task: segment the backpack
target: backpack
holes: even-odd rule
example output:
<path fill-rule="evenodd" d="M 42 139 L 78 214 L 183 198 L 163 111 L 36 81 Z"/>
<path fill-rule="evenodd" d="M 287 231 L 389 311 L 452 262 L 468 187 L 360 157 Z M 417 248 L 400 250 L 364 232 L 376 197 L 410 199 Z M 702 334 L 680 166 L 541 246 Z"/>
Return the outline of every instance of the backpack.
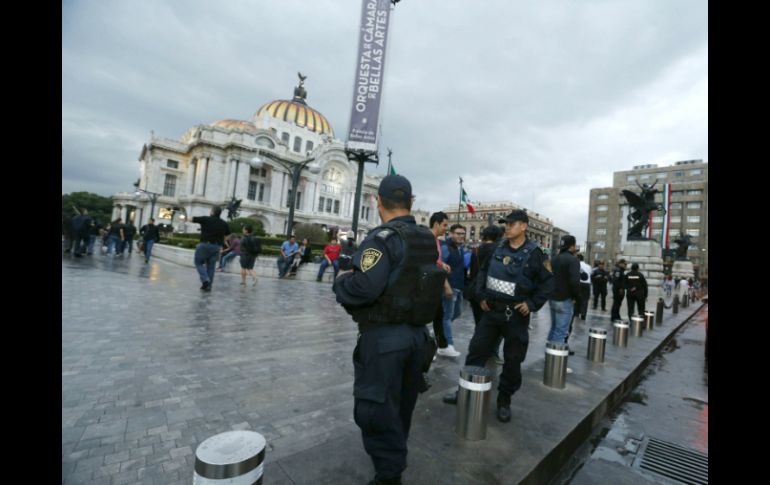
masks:
<path fill-rule="evenodd" d="M 241 243 L 241 246 L 246 253 L 250 255 L 255 256 L 259 255 L 262 251 L 261 242 L 253 236 L 251 235 L 245 237 Z"/>

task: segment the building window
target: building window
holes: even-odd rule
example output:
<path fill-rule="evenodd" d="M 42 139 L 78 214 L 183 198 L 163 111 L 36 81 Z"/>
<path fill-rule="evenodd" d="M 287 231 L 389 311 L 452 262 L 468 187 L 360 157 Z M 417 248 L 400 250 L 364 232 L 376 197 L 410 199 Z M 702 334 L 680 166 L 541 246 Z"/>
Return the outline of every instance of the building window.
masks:
<path fill-rule="evenodd" d="M 662 223 L 663 221 L 663 217 L 661 216 L 655 216 L 657 217 L 653 217 L 652 220 L 653 223 Z"/>
<path fill-rule="evenodd" d="M 674 197 L 679 197 L 683 196 L 684 192 L 685 191 L 679 190 L 675 191 L 671 191 L 671 196 Z"/>
<path fill-rule="evenodd" d="M 331 198 L 327 198 L 326 201 L 326 212 L 331 213 L 332 209 L 332 204 L 333 200 Z"/>
<path fill-rule="evenodd" d="M 602 224 L 603 223 L 607 223 L 607 218 L 606 216 L 596 217 L 596 223 Z"/>
<path fill-rule="evenodd" d="M 664 179 L 667 178 L 667 173 L 657 173 L 656 176 L 656 178 L 660 179 Z"/>
<path fill-rule="evenodd" d="M 296 195 L 296 199 L 295 210 L 300 210 L 301 206 L 301 199 L 302 193 L 298 191 Z"/>
<path fill-rule="evenodd" d="M 654 229 L 652 232 L 652 236 L 655 238 L 660 238 L 662 235 L 662 229 Z"/>
<path fill-rule="evenodd" d="M 312 151 L 314 147 L 314 143 L 312 141 L 308 140 L 306 143 L 306 152 L 310 152 Z"/>
<path fill-rule="evenodd" d="M 301 150 L 302 140 L 300 137 L 296 137 L 294 138 L 293 151 L 300 153 Z"/>
<path fill-rule="evenodd" d="M 164 188 L 163 193 L 164 196 L 175 196 L 175 191 L 177 176 L 169 174 L 165 174 Z"/>
<path fill-rule="evenodd" d="M 260 183 L 259 186 L 258 201 L 262 202 L 264 199 L 265 185 L 264 183 Z"/>
<path fill-rule="evenodd" d="M 323 212 L 324 209 L 325 197 L 320 197 L 317 211 L 319 212 Z"/>
<path fill-rule="evenodd" d="M 283 132 L 281 136 L 281 139 L 284 143 L 288 145 L 290 139 L 290 135 L 286 132 Z"/>
<path fill-rule="evenodd" d="M 685 233 L 693 237 L 698 237 L 700 233 L 700 229 L 687 229 Z"/>
<path fill-rule="evenodd" d="M 701 209 L 702 204 L 700 203 L 702 202 L 688 202 L 687 205 L 687 209 Z"/>
<path fill-rule="evenodd" d="M 178 169 L 179 165 L 179 162 L 177 161 L 171 160 L 167 160 L 167 167 L 170 168 L 174 169 Z"/>
<path fill-rule="evenodd" d="M 701 175 L 703 174 L 703 170 L 701 169 L 694 169 L 689 171 L 689 175 L 691 176 L 696 175 Z"/>
<path fill-rule="evenodd" d="M 644 174 L 639 177 L 641 181 L 642 180 L 646 180 L 651 178 L 651 174 Z"/>
<path fill-rule="evenodd" d="M 682 171 L 676 171 L 672 173 L 675 175 L 673 176 L 679 177 L 684 176 L 684 172 Z"/>
<path fill-rule="evenodd" d="M 595 234 L 598 235 L 605 235 L 607 234 L 607 230 L 606 228 L 602 228 L 600 229 L 596 229 Z"/>
<path fill-rule="evenodd" d="M 249 185 L 247 197 L 250 200 L 254 200 L 256 199 L 257 187 L 257 182 L 255 181 L 249 181 Z"/>
<path fill-rule="evenodd" d="M 627 181 L 628 183 L 635 182 L 636 180 L 636 176 L 632 175 L 628 176 L 627 177 Z"/>
<path fill-rule="evenodd" d="M 699 189 L 695 189 L 697 190 L 689 190 L 687 191 L 687 195 L 702 195 L 703 191 Z"/>
<path fill-rule="evenodd" d="M 335 214 L 339 214 L 340 210 L 340 201 L 338 200 L 334 200 L 334 212 Z"/>
<path fill-rule="evenodd" d="M 605 241 L 601 240 L 595 242 L 594 248 L 597 248 L 604 249 L 606 245 Z"/>
<path fill-rule="evenodd" d="M 687 216 L 687 223 L 693 223 L 697 224 L 700 223 L 700 216 Z"/>
<path fill-rule="evenodd" d="M 597 197 L 598 200 L 607 200 L 608 198 L 608 194 L 599 194 Z"/>
<path fill-rule="evenodd" d="M 602 212 L 606 212 L 608 209 L 608 205 L 598 205 L 597 207 L 597 211 Z"/>
<path fill-rule="evenodd" d="M 681 202 L 677 202 L 675 203 L 671 203 L 670 205 L 670 209 L 682 209 L 682 204 Z"/>
<path fill-rule="evenodd" d="M 670 223 L 681 223 L 681 216 L 671 216 L 670 219 Z"/>

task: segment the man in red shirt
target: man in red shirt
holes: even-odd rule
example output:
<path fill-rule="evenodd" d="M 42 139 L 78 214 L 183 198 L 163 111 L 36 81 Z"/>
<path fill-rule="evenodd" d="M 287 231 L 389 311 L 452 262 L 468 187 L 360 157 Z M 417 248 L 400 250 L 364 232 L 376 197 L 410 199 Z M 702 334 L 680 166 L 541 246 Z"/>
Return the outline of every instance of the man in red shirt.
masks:
<path fill-rule="evenodd" d="M 320 282 L 326 269 L 330 265 L 332 265 L 334 270 L 334 277 L 336 278 L 339 271 L 339 262 L 338 260 L 341 248 L 336 238 L 332 238 L 329 244 L 325 248 L 323 252 L 323 257 L 317 277 L 316 281 Z"/>

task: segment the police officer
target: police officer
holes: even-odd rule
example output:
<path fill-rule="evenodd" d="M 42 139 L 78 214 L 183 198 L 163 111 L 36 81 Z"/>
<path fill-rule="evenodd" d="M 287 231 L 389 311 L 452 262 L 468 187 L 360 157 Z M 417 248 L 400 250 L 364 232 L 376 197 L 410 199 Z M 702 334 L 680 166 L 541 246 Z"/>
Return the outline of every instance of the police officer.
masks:
<path fill-rule="evenodd" d="M 631 267 L 631 271 L 625 275 L 625 285 L 629 319 L 633 316 L 634 304 L 636 303 L 638 310 L 638 315 L 643 317 L 645 309 L 645 304 L 648 292 L 647 282 L 643 274 L 639 270 L 639 264 L 633 263 Z"/>
<path fill-rule="evenodd" d="M 365 451 L 371 456 L 376 474 L 371 484 L 401 484 L 400 477 L 407 464 L 407 440 L 426 359 L 425 350 L 429 335 L 424 325 L 432 321 L 440 304 L 445 272 L 436 266 L 438 255 L 434 236 L 427 227 L 417 225 L 410 212 L 412 201 L 411 184 L 404 176 L 388 175 L 382 181 L 378 190 L 377 209 L 384 224 L 372 230 L 352 257 L 353 269 L 339 273 L 333 287 L 337 299 L 358 324 L 359 334 L 353 357 L 355 374 L 354 385 L 354 420 L 361 429 Z"/>
<path fill-rule="evenodd" d="M 611 320 L 616 321 L 621 320 L 620 313 L 621 304 L 625 293 L 624 288 L 625 279 L 624 276 L 626 265 L 625 259 L 622 259 L 617 262 L 615 267 L 612 272 L 611 277 L 613 297 L 613 304 L 611 310 Z"/>
<path fill-rule="evenodd" d="M 536 242 L 527 238 L 528 216 L 524 210 L 514 210 L 499 223 L 505 223 L 505 237 L 496 247 L 493 254 L 479 272 L 479 292 L 485 298 L 479 303 L 484 312 L 471 340 L 465 365 L 483 367 L 493 352 L 497 339 L 501 334 L 504 338 L 504 363 L 498 386 L 497 417 L 503 423 L 511 420 L 510 397 L 520 388 L 522 381 L 521 364 L 527 353 L 530 312 L 539 310 L 549 298 L 553 290 L 553 276 L 544 265 L 546 258 Z M 446 403 L 457 404 L 457 391 L 442 398 Z"/>
<path fill-rule="evenodd" d="M 601 310 L 606 312 L 606 302 L 607 290 L 608 274 L 604 267 L 604 261 L 599 261 L 594 269 L 592 273 L 592 278 L 594 299 L 592 308 L 596 311 L 600 295 L 601 297 Z"/>

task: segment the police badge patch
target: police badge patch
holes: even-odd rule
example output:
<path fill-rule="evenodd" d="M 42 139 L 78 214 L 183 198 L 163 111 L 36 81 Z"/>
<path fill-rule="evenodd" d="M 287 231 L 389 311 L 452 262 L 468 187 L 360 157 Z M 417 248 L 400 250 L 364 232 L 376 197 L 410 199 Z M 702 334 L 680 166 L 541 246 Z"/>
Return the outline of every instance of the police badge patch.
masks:
<path fill-rule="evenodd" d="M 376 249 L 369 248 L 364 251 L 361 258 L 361 269 L 364 273 L 373 267 L 382 259 L 383 253 Z"/>

